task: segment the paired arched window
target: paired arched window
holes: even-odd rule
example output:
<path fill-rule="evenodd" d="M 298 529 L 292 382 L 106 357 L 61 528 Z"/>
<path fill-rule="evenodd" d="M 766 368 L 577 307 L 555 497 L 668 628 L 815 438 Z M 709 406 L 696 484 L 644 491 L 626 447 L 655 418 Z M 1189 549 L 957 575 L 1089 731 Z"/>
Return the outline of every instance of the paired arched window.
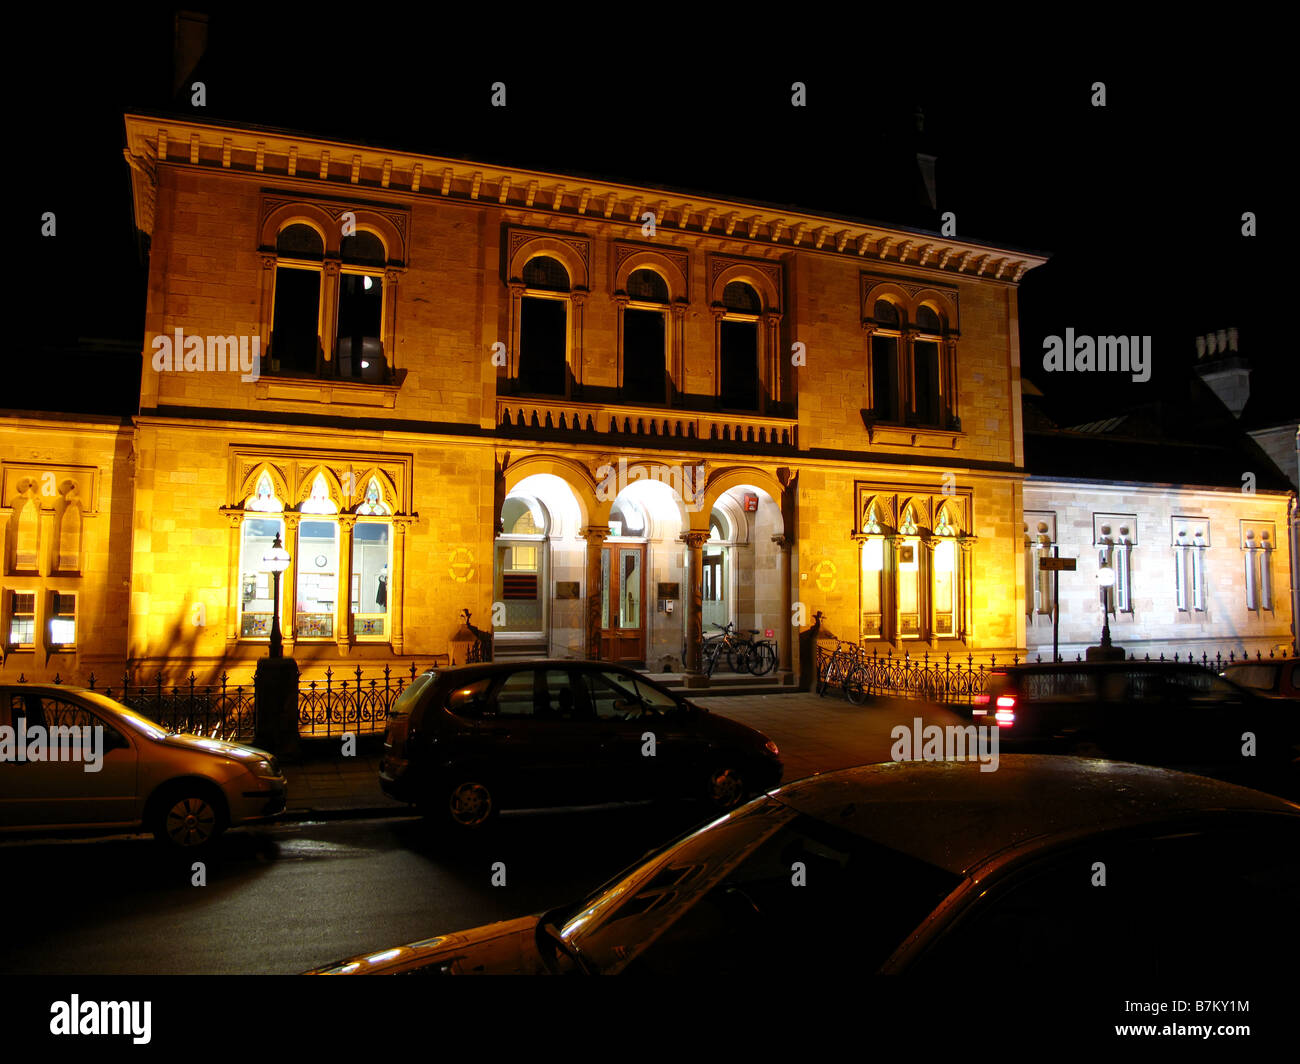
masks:
<path fill-rule="evenodd" d="M 911 298 L 896 284 L 876 284 L 873 288 L 864 325 L 869 328 L 869 406 L 876 421 L 948 429 L 959 427 L 954 401 L 956 375 L 948 313 L 940 297 L 921 292 Z"/>
<path fill-rule="evenodd" d="M 391 270 L 400 268 L 402 237 L 389 220 L 371 211 L 349 211 L 336 218 L 318 205 L 302 205 L 271 211 L 265 224 L 263 252 L 270 266 L 269 309 L 270 339 L 262 371 L 294 376 L 324 376 L 379 382 L 390 380 L 388 349 L 391 344 Z"/>

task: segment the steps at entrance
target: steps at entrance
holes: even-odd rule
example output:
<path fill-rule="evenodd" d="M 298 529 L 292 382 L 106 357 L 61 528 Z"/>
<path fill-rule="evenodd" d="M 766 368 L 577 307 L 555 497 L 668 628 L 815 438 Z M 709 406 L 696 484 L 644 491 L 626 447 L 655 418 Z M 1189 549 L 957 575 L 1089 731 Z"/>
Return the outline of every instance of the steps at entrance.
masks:
<path fill-rule="evenodd" d="M 781 684 L 775 672 L 766 676 L 758 677 L 748 674 L 716 672 L 710 679 L 707 687 L 687 687 L 685 673 L 658 673 L 645 670 L 636 670 L 668 689 L 697 697 L 711 697 L 774 694 L 796 690 L 794 684 Z"/>

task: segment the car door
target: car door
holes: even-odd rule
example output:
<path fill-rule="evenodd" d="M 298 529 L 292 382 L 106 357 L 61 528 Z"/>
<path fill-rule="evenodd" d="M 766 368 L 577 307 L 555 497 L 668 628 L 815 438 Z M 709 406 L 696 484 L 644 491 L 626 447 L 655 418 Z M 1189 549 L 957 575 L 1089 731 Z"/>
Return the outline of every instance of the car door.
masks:
<path fill-rule="evenodd" d="M 10 726 L 31 733 L 33 728 L 41 728 L 46 741 L 45 760 L 11 760 L 3 764 L 4 781 L 0 781 L 0 813 L 6 826 L 40 826 L 129 823 L 136 819 L 138 754 L 133 737 L 86 706 L 73 695 L 11 689 L 4 692 L 1 700 Z"/>
<path fill-rule="evenodd" d="M 653 796 L 658 787 L 657 772 L 658 763 L 644 753 L 648 740 L 643 737 L 657 726 L 637 693 L 631 674 L 609 667 L 589 667 L 579 670 L 583 691 L 587 700 L 597 739 L 596 769 L 611 800 L 637 800 Z"/>
<path fill-rule="evenodd" d="M 596 760 L 597 742 L 589 721 L 583 718 L 568 669 L 530 666 L 511 671 L 495 686 L 476 728 L 484 738 L 485 752 L 512 805 L 539 806 L 602 801 L 601 788 L 593 785 L 592 762 Z"/>

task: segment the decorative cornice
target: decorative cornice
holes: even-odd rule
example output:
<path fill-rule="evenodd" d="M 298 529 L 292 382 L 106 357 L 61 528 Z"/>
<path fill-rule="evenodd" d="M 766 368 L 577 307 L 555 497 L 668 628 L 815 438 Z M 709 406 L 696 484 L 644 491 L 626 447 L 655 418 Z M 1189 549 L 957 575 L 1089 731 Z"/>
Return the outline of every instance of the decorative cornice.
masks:
<path fill-rule="evenodd" d="M 805 234 L 813 233 L 812 247 L 822 252 L 857 256 L 869 254 L 884 264 L 900 264 L 908 256 L 907 268 L 937 275 L 963 274 L 997 284 L 1016 285 L 1027 271 L 1048 261 L 1044 255 L 957 240 L 900 228 L 799 213 L 723 199 L 703 199 L 613 182 L 590 181 L 573 176 L 386 150 L 286 131 L 263 130 L 169 117 L 126 114 L 126 158 L 130 166 L 137 228 L 151 234 L 158 165 L 294 180 L 298 184 L 372 189 L 377 194 L 409 201 L 414 197 L 526 208 L 534 212 L 574 218 L 606 219 L 624 229 L 637 206 L 654 202 L 660 227 L 670 215 L 678 219 L 676 230 L 685 234 L 724 233 L 731 239 L 784 248 L 803 247 Z M 973 261 L 981 264 L 977 274 L 969 268 Z M 497 188 L 495 198 L 482 193 Z"/>

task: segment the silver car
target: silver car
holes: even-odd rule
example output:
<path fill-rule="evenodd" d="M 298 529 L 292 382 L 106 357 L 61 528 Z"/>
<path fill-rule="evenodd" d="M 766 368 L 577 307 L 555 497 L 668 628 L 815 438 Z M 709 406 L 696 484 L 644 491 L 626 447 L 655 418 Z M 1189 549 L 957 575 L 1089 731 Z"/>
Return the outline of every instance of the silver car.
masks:
<path fill-rule="evenodd" d="M 251 746 L 171 732 L 109 697 L 81 688 L 49 684 L 0 684 L 0 833 L 60 828 L 147 829 L 164 843 L 189 850 L 207 844 L 228 827 L 265 819 L 284 811 L 288 786 L 274 756 Z"/>

